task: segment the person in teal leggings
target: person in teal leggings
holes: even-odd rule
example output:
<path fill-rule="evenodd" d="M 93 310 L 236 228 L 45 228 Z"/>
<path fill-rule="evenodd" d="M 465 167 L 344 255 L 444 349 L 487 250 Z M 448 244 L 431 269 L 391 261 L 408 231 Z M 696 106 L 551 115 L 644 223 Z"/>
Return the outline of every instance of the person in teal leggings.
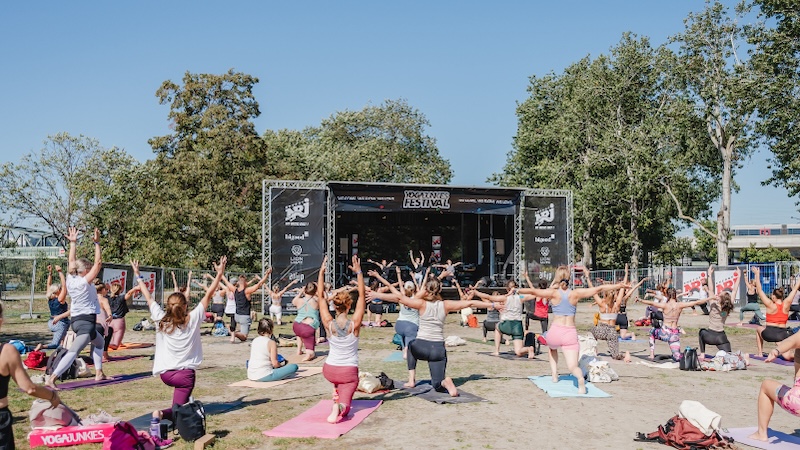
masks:
<path fill-rule="evenodd" d="M 280 361 L 277 349 L 277 340 L 273 335 L 274 324 L 270 318 L 262 318 L 258 324 L 258 332 L 259 336 L 255 338 L 251 344 L 251 354 L 248 363 L 247 371 L 249 380 L 261 382 L 277 381 L 289 377 L 298 371 L 298 364 L 292 364 L 280 365 L 286 363 L 286 360 Z"/>

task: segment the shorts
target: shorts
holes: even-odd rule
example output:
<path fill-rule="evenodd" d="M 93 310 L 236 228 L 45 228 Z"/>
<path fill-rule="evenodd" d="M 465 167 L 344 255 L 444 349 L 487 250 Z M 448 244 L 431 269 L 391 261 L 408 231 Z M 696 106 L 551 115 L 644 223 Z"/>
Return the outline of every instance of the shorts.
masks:
<path fill-rule="evenodd" d="M 800 416 L 800 379 L 795 380 L 795 385 L 791 388 L 785 385 L 782 385 L 776 389 L 776 401 L 786 411 L 796 416 Z"/>
<path fill-rule="evenodd" d="M 236 323 L 240 326 L 238 332 L 246 336 L 249 332 L 249 329 L 252 323 L 251 315 L 243 315 L 235 314 L 234 318 Z"/>
<path fill-rule="evenodd" d="M 505 320 L 498 323 L 497 329 L 503 334 L 512 336 L 512 340 L 522 340 L 524 336 L 523 325 L 521 320 Z"/>
<path fill-rule="evenodd" d="M 370 303 L 368 307 L 370 312 L 374 314 L 383 314 L 383 304 L 381 303 L 375 304 L 377 303 Z"/>
<path fill-rule="evenodd" d="M 618 313 L 616 321 L 616 325 L 622 330 L 623 329 L 627 330 L 629 326 L 629 321 L 627 315 L 624 313 Z"/>
<path fill-rule="evenodd" d="M 8 407 L 0 408 L 0 449 L 5 450 L 11 450 L 15 449 L 15 442 L 12 427 L 13 417 Z"/>
<path fill-rule="evenodd" d="M 223 316 L 224 314 L 225 305 L 221 303 L 212 303 L 211 306 L 211 312 L 219 316 Z"/>
<path fill-rule="evenodd" d="M 791 336 L 791 332 L 789 329 L 772 326 L 766 326 L 766 328 L 761 331 L 761 336 L 764 341 L 769 342 L 780 342 L 787 338 Z"/>
<path fill-rule="evenodd" d="M 579 344 L 577 331 L 574 326 L 566 326 L 558 324 L 554 324 L 549 329 L 546 336 L 547 346 L 551 349 L 563 348 L 561 350 L 580 351 L 580 344 Z"/>

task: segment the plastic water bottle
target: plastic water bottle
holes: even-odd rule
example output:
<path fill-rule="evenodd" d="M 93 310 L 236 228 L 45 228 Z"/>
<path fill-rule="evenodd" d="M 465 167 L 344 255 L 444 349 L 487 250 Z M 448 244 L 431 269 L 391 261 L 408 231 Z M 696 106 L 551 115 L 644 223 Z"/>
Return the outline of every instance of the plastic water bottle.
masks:
<path fill-rule="evenodd" d="M 160 424 L 159 426 L 160 421 L 158 418 L 154 417 L 151 420 L 150 425 L 149 432 L 152 437 L 160 437 Z"/>

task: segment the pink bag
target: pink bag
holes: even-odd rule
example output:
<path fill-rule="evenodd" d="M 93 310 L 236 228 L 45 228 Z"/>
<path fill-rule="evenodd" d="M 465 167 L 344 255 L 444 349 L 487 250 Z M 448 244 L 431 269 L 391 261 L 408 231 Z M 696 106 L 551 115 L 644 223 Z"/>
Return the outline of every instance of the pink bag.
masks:
<path fill-rule="evenodd" d="M 155 450 L 156 446 L 151 436 L 147 433 L 137 431 L 129 422 L 121 421 L 114 424 L 114 428 L 111 434 L 104 440 L 102 450 Z"/>

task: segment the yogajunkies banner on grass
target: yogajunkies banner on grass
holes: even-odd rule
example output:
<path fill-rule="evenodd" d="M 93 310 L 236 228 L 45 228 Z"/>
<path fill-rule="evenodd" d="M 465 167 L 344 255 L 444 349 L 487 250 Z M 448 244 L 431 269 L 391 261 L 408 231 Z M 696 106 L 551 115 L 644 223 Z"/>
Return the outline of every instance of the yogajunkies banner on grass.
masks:
<path fill-rule="evenodd" d="M 271 211 L 270 223 L 271 237 L 271 252 L 272 282 L 296 280 L 301 284 L 308 281 L 314 281 L 318 275 L 319 267 L 325 254 L 325 218 L 327 207 L 325 189 L 309 189 L 270 187 Z"/>

